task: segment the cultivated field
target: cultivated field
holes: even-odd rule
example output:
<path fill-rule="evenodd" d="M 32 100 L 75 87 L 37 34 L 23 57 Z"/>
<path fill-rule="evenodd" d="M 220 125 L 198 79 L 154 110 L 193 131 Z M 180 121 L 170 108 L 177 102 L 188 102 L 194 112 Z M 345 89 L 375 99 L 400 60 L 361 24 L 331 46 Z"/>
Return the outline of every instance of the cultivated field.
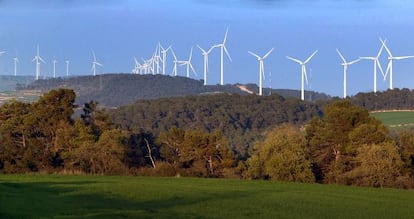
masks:
<path fill-rule="evenodd" d="M 131 218 L 354 218 L 413 218 L 414 212 L 412 205 L 414 201 L 414 190 L 407 190 L 360 188 L 329 185 L 284 183 L 264 181 L 251 181 L 215 179 L 179 178 L 119 177 L 95 176 L 0 175 L 0 218 Z"/>
<path fill-rule="evenodd" d="M 412 127 L 414 128 L 414 111 L 387 111 L 383 112 L 379 112 L 371 113 L 371 115 L 372 115 L 383 122 L 384 124 L 392 129 L 402 129 Z"/>

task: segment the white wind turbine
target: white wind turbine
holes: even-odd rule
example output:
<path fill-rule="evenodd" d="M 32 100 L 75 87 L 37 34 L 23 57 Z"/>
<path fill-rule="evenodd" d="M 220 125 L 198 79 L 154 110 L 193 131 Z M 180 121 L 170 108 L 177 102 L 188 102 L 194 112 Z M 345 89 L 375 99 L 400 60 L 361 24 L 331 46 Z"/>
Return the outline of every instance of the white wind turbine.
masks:
<path fill-rule="evenodd" d="M 190 67 L 192 71 L 196 76 L 198 76 L 192 64 L 191 63 L 193 48 L 194 47 L 191 47 L 189 59 L 185 61 L 179 61 L 180 65 L 186 65 L 186 70 L 187 68 L 186 74 L 188 79 L 190 76 Z"/>
<path fill-rule="evenodd" d="M 308 83 L 306 69 L 306 65 L 318 51 L 319 50 L 316 50 L 303 62 L 297 59 L 287 56 L 286 57 L 291 60 L 301 65 L 301 99 L 303 102 L 304 98 L 304 83 L 306 79 L 306 83 Z"/>
<path fill-rule="evenodd" d="M 225 45 L 227 39 L 228 29 L 226 29 L 226 31 L 223 42 L 221 44 L 217 44 L 213 46 L 216 47 L 220 47 L 221 51 L 221 73 L 220 84 L 223 85 L 224 85 L 224 54 L 225 52 L 231 62 L 232 60 L 229 54 Z"/>
<path fill-rule="evenodd" d="M 173 49 L 171 47 L 171 51 L 174 59 L 174 65 L 172 74 L 173 76 L 177 76 L 177 65 L 179 62 L 177 59 L 176 55 Z"/>
<path fill-rule="evenodd" d="M 41 58 L 39 50 L 39 45 L 37 45 L 37 53 L 36 55 L 32 61 L 32 62 L 35 61 L 36 61 L 36 80 L 39 80 L 40 72 L 40 62 L 44 62 L 42 63 L 46 64 L 44 60 Z"/>
<path fill-rule="evenodd" d="M 263 81 L 262 77 L 264 77 L 264 59 L 265 59 L 271 54 L 274 49 L 273 47 L 272 49 L 267 52 L 263 57 L 261 57 L 258 55 L 250 51 L 247 52 L 250 54 L 256 57 L 259 62 L 259 95 L 262 96 L 263 94 L 263 84 L 262 86 Z"/>
<path fill-rule="evenodd" d="M 202 48 L 198 45 L 197 44 L 198 48 L 202 51 L 202 54 L 204 58 L 204 85 L 207 85 L 207 80 L 208 64 L 208 56 L 216 46 L 213 46 L 207 51 Z"/>
<path fill-rule="evenodd" d="M 376 57 L 360 57 L 360 59 L 371 60 L 373 61 L 374 67 L 373 73 L 374 79 L 374 93 L 376 93 L 377 89 L 377 66 L 378 66 L 380 70 L 383 77 L 384 77 L 384 73 L 380 63 L 379 60 L 379 58 L 381 54 L 384 47 L 384 45 L 381 45 L 381 47 Z"/>
<path fill-rule="evenodd" d="M 67 60 L 65 61 L 66 65 L 66 76 L 69 77 L 69 60 Z"/>
<path fill-rule="evenodd" d="M 96 67 L 97 65 L 103 67 L 103 65 L 101 63 L 97 62 L 95 53 L 96 52 L 92 51 L 93 55 L 93 59 L 92 66 L 93 75 L 96 76 Z"/>
<path fill-rule="evenodd" d="M 171 48 L 171 46 L 170 46 L 166 49 L 161 46 L 161 44 L 159 45 L 161 49 L 162 58 L 161 56 L 162 60 L 161 59 L 163 66 L 162 70 L 162 74 L 165 75 L 166 63 L 166 59 L 167 53 Z"/>
<path fill-rule="evenodd" d="M 56 78 L 56 66 L 57 60 L 53 60 L 53 78 Z"/>
<path fill-rule="evenodd" d="M 360 59 L 352 60 L 354 61 L 347 62 L 343 55 L 342 55 L 338 49 L 336 49 L 337 52 L 341 58 L 343 62 L 342 65 L 344 70 L 343 71 L 343 75 L 344 79 L 343 84 L 343 98 L 346 98 L 347 96 L 347 72 L 348 66 L 349 66 L 359 61 L 360 61 Z"/>
<path fill-rule="evenodd" d="M 16 57 L 13 58 L 14 62 L 14 76 L 17 76 L 17 64 L 19 63 L 19 59 Z"/>
<path fill-rule="evenodd" d="M 396 60 L 401 60 L 405 59 L 414 58 L 414 56 L 393 56 L 391 52 L 387 46 L 385 40 L 384 40 L 380 38 L 380 42 L 381 41 L 383 46 L 386 50 L 389 56 L 388 58 L 389 62 L 387 68 L 385 76 L 384 74 L 384 79 L 385 81 L 388 74 L 389 72 L 390 76 L 389 89 L 393 90 L 393 61 Z"/>

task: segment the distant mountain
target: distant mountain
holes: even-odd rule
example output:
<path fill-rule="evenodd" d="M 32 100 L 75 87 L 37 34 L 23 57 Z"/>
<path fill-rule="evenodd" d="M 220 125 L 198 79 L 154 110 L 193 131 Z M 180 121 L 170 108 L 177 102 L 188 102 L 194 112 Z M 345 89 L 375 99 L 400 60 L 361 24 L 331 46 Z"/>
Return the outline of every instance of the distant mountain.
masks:
<path fill-rule="evenodd" d="M 219 93 L 228 93 L 245 95 L 248 94 L 257 93 L 258 89 L 257 85 L 253 84 L 244 85 L 240 84 L 219 86 L 221 85 L 212 85 L 204 86 L 202 81 L 183 77 L 176 77 L 161 75 L 146 75 L 124 74 L 107 74 L 95 76 L 84 76 L 65 78 L 60 78 L 35 81 L 27 86 L 21 86 L 20 89 L 37 90 L 41 90 L 45 92 L 52 89 L 61 88 L 69 88 L 74 89 L 78 97 L 76 103 L 81 104 L 94 100 L 99 102 L 101 106 L 110 107 L 116 107 L 129 104 L 139 100 L 143 100 L 182 96 L 207 95 Z M 264 89 L 264 94 L 276 93 L 285 97 L 300 97 L 299 91 L 294 90 Z M 330 95 L 309 91 L 307 93 L 307 98 L 313 101 L 330 99 Z"/>
<path fill-rule="evenodd" d="M 5 75 L 1 75 L 0 78 L 0 92 L 3 91 L 14 91 L 19 88 L 22 87 L 23 87 L 35 81 L 35 77 L 33 76 L 17 76 Z"/>

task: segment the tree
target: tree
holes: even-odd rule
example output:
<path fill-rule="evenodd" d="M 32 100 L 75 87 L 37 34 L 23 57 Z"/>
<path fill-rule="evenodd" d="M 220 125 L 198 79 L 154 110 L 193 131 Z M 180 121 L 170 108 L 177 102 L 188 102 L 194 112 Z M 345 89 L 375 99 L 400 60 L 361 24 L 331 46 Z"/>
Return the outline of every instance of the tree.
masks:
<path fill-rule="evenodd" d="M 342 181 L 341 175 L 348 171 L 352 170 L 355 166 L 355 158 L 357 150 L 362 146 L 366 144 L 374 144 L 386 141 L 391 141 L 389 132 L 382 123 L 369 115 L 368 111 L 362 108 L 352 105 L 350 101 L 346 100 L 338 100 L 329 104 L 325 107 L 323 117 L 319 118 L 314 118 L 306 127 L 306 137 L 312 157 L 313 169 L 318 182 L 337 183 L 347 183 Z"/>
<path fill-rule="evenodd" d="M 366 145 L 358 149 L 358 153 L 356 159 L 358 166 L 351 171 L 345 174 L 347 179 L 349 183 L 353 185 L 357 185 L 379 187 L 392 187 L 399 176 L 401 176 L 401 171 L 403 164 L 395 144 L 388 142 L 384 142 L 386 143 Z"/>
<path fill-rule="evenodd" d="M 171 128 L 169 132 L 160 134 L 159 141 L 161 145 L 161 156 L 175 168 L 181 174 L 192 176 L 211 177 L 222 177 L 227 169 L 231 168 L 234 163 L 234 158 L 233 154 L 229 148 L 227 142 L 221 134 L 220 132 L 216 131 L 212 133 L 208 133 L 196 130 L 190 130 L 186 131 L 178 128 Z"/>
<path fill-rule="evenodd" d="M 315 180 L 311 168 L 311 163 L 308 157 L 305 149 L 306 147 L 306 143 L 304 135 L 296 128 L 290 125 L 283 125 L 274 129 L 267 133 L 264 140 L 255 144 L 255 149 L 253 155 L 247 160 L 248 168 L 248 174 L 253 178 L 268 178 L 273 180 L 303 182 L 312 182 Z"/>

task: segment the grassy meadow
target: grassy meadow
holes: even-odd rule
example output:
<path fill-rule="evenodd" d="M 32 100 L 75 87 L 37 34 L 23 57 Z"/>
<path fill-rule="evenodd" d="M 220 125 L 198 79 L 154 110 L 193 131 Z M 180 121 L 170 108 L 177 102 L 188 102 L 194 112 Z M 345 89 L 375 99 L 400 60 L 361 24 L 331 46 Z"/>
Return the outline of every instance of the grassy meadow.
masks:
<path fill-rule="evenodd" d="M 414 201 L 414 190 L 381 189 L 349 187 L 330 185 L 287 183 L 279 182 L 218 179 L 186 178 L 160 178 L 116 176 L 71 176 L 49 175 L 0 175 L 0 218 L 413 218 L 414 212 L 412 205 Z"/>
<path fill-rule="evenodd" d="M 387 126 L 391 128 L 392 129 L 400 129 L 413 127 L 414 129 L 414 111 L 388 111 L 384 112 L 379 112 L 371 113 L 371 115 L 380 120 Z"/>

